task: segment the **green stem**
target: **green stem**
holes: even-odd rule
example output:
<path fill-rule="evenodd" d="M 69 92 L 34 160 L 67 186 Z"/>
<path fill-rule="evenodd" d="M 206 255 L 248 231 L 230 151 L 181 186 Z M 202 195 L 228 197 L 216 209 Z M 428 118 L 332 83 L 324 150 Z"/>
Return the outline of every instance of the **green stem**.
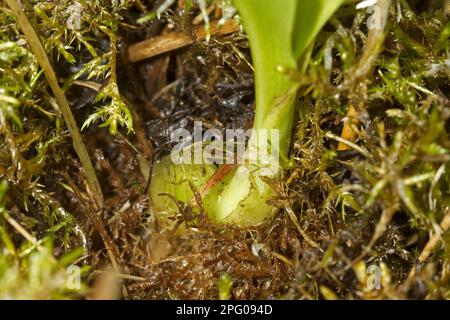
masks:
<path fill-rule="evenodd" d="M 256 106 L 254 124 L 253 129 L 280 129 L 280 157 L 287 157 L 290 141 L 295 101 L 294 96 L 288 91 L 296 85 L 289 77 L 278 70 L 280 66 L 292 69 L 297 69 L 297 60 L 292 51 L 292 31 L 296 17 L 296 1 L 283 1 L 282 5 L 279 1 L 269 1 L 248 0 L 234 2 L 243 21 L 245 30 L 248 35 L 255 72 L 255 92 Z M 282 29 L 286 32 L 277 32 Z"/>
<path fill-rule="evenodd" d="M 231 176 L 209 193 L 204 200 L 205 209 L 213 219 L 217 221 L 246 226 L 256 225 L 271 217 L 279 209 L 268 204 L 267 201 L 274 197 L 275 193 L 266 182 L 264 178 L 278 178 L 281 172 L 280 159 L 287 159 L 288 155 L 292 131 L 295 107 L 296 85 L 287 75 L 280 72 L 279 67 L 297 69 L 297 59 L 293 52 L 293 29 L 295 24 L 297 1 L 285 1 L 281 4 L 277 1 L 246 0 L 234 2 L 243 21 L 250 45 L 253 63 L 255 70 L 255 82 L 256 108 L 253 129 L 258 130 L 266 130 L 268 147 L 278 149 L 278 159 L 273 159 L 276 164 L 268 169 L 268 164 L 259 163 L 247 165 L 239 165 Z M 256 145 L 257 150 L 262 147 L 262 143 L 254 130 L 249 144 Z M 278 141 L 272 141 L 271 134 L 272 129 L 278 130 Z"/>

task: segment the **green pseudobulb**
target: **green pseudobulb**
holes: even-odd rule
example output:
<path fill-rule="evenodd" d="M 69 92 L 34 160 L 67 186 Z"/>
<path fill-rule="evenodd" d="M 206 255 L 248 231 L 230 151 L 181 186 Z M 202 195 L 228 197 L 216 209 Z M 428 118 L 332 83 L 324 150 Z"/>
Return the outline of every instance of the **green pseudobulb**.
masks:
<path fill-rule="evenodd" d="M 261 168 L 253 165 L 240 165 L 221 182 L 209 191 L 202 201 L 202 205 L 209 218 L 218 223 L 234 224 L 242 227 L 258 225 L 274 215 L 277 209 L 266 202 L 274 197 L 274 192 L 266 183 L 261 180 Z M 170 225 L 174 225 L 173 219 L 179 211 L 175 200 L 184 203 L 190 203 L 195 197 L 193 190 L 199 190 L 211 177 L 217 171 L 217 166 L 210 164 L 174 164 L 169 155 L 154 163 L 150 191 L 153 211 L 157 213 L 158 220 Z M 193 204 L 198 205 L 194 199 Z"/>

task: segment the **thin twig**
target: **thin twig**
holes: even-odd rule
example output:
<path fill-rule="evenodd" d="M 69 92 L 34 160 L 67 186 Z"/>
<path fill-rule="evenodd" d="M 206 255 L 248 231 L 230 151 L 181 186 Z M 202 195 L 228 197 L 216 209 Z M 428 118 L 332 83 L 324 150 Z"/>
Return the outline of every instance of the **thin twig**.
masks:
<path fill-rule="evenodd" d="M 314 248 L 318 248 L 321 252 L 322 250 L 318 244 L 311 238 L 309 236 L 301 227 L 297 217 L 294 212 L 288 200 L 283 200 L 283 205 L 291 220 L 294 224 L 300 234 L 305 240 L 308 244 L 309 244 Z"/>
<path fill-rule="evenodd" d="M 135 108 L 131 108 L 131 113 L 133 118 L 134 128 L 136 135 L 136 137 L 141 147 L 142 151 L 142 152 L 148 160 L 149 160 L 153 159 L 154 153 L 154 149 L 152 143 L 146 137 L 142 123 L 140 118 L 138 114 L 134 109 Z"/>
<path fill-rule="evenodd" d="M 194 43 L 194 39 L 183 32 L 173 32 L 161 36 L 135 43 L 128 48 L 128 58 L 130 62 L 137 62 L 149 58 L 185 47 Z M 239 31 L 240 27 L 237 22 L 230 20 L 219 28 L 218 29 L 217 22 L 212 22 L 210 31 L 211 35 L 227 35 Z M 202 25 L 194 29 L 195 36 L 198 40 L 202 40 L 206 39 L 206 34 L 205 29 Z"/>
<path fill-rule="evenodd" d="M 350 147 L 361 154 L 369 159 L 373 158 L 372 157 L 372 156 L 368 150 L 363 147 L 360 146 L 355 143 L 345 139 L 332 133 L 333 132 L 327 132 L 325 135 L 326 137 L 337 141 L 346 145 Z"/>
<path fill-rule="evenodd" d="M 99 209 L 103 207 L 103 196 L 101 188 L 93 166 L 77 125 L 70 108 L 69 104 L 63 91 L 59 85 L 57 78 L 44 48 L 39 38 L 25 14 L 22 10 L 21 6 L 17 0 L 6 0 L 6 2 L 15 16 L 19 25 L 27 39 L 28 43 L 44 73 L 55 97 L 59 108 L 63 116 L 72 139 L 74 148 L 78 156 L 85 171 L 88 184 Z"/>
<path fill-rule="evenodd" d="M 204 15 L 205 14 L 201 13 L 195 17 L 192 21 L 192 25 L 194 25 L 196 26 L 200 24 L 204 21 Z M 212 5 L 208 7 L 206 11 L 207 15 L 209 15 L 216 9 L 216 5 L 213 3 Z"/>
<path fill-rule="evenodd" d="M 422 263 L 429 257 L 434 250 L 436 246 L 441 238 L 441 235 L 447 231 L 450 227 L 450 210 L 447 212 L 440 225 L 441 233 L 436 233 L 431 237 L 427 243 L 419 256 L 418 260 L 421 264 Z M 414 266 L 410 271 L 408 275 L 407 281 L 411 281 L 414 276 L 415 276 L 416 272 L 416 268 Z"/>
<path fill-rule="evenodd" d="M 367 78 L 368 74 L 373 70 L 375 63 L 383 47 L 384 41 L 386 35 L 385 28 L 387 24 L 389 14 L 389 10 L 392 0 L 378 0 L 377 7 L 379 8 L 378 17 L 381 22 L 381 24 L 375 28 L 370 29 L 367 39 L 365 48 L 361 58 L 355 66 L 348 71 L 349 78 L 351 82 L 356 82 L 360 79 Z"/>
<path fill-rule="evenodd" d="M 106 249 L 107 253 L 112 265 L 114 271 L 120 274 L 120 269 L 118 261 L 120 257 L 120 253 L 118 248 L 108 233 L 104 225 L 99 212 L 94 212 L 91 207 L 83 202 L 80 203 L 83 208 L 83 210 L 90 222 L 101 237 Z M 82 196 L 79 189 L 72 179 L 67 173 L 63 172 L 62 175 L 67 180 L 68 184 L 73 190 L 78 199 L 82 200 Z"/>
<path fill-rule="evenodd" d="M 147 279 L 142 277 L 129 275 L 121 273 L 111 272 L 100 270 L 94 270 L 93 273 L 102 274 L 109 274 L 118 278 L 129 280 L 143 282 L 141 281 L 146 281 Z"/>
<path fill-rule="evenodd" d="M 353 266 L 359 262 L 363 259 L 369 254 L 376 243 L 384 234 L 388 226 L 392 220 L 394 215 L 397 210 L 396 206 L 392 206 L 387 208 L 382 212 L 381 217 L 376 226 L 375 230 L 369 243 L 364 249 L 362 253 L 356 258 L 352 262 L 351 266 Z"/>
<path fill-rule="evenodd" d="M 278 253 L 274 251 L 271 252 L 271 253 L 273 257 L 274 257 L 283 262 L 287 265 L 291 267 L 293 267 L 295 266 L 294 262 L 293 262 L 289 259 L 283 255 Z"/>
<path fill-rule="evenodd" d="M 81 86 L 87 88 L 97 91 L 97 92 L 100 91 L 100 90 L 102 86 L 100 83 L 94 81 L 80 80 L 76 80 L 71 84 Z"/>
<path fill-rule="evenodd" d="M 380 0 L 378 6 L 380 9 L 381 20 L 382 24 L 377 28 L 370 29 L 368 35 L 364 51 L 361 58 L 355 66 L 348 71 L 348 74 L 351 82 L 358 83 L 358 79 L 369 78 L 369 73 L 373 72 L 375 62 L 382 50 L 384 41 L 386 34 L 385 29 L 389 14 L 389 10 L 392 0 Z M 359 125 L 358 117 L 359 111 L 365 106 L 361 102 L 357 109 L 352 105 L 349 106 L 346 118 L 348 119 L 344 124 L 341 135 L 342 138 L 351 141 L 355 141 L 357 134 L 351 127 Z M 340 142 L 338 146 L 338 150 L 348 150 L 351 148 L 344 143 Z"/>
<path fill-rule="evenodd" d="M 13 218 L 6 212 L 5 211 L 4 216 L 5 220 L 19 233 L 27 240 L 31 243 L 37 248 L 39 252 L 43 252 L 44 248 L 39 244 L 38 240 L 34 237 L 25 229 Z"/>

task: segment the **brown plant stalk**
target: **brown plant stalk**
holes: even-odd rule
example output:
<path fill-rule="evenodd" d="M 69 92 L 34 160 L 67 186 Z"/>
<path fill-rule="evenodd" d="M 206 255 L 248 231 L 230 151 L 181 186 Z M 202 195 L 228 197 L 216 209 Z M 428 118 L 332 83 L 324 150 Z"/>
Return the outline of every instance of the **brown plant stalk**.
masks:
<path fill-rule="evenodd" d="M 20 3 L 16 0 L 6 0 L 7 4 L 16 18 L 17 22 L 25 36 L 29 45 L 44 73 L 50 86 L 66 124 L 73 141 L 74 148 L 78 156 L 85 171 L 88 184 L 96 204 L 98 208 L 102 208 L 104 199 L 100 185 L 86 147 L 84 143 L 64 92 L 58 84 L 58 80 L 43 46 L 37 34 L 22 9 Z"/>

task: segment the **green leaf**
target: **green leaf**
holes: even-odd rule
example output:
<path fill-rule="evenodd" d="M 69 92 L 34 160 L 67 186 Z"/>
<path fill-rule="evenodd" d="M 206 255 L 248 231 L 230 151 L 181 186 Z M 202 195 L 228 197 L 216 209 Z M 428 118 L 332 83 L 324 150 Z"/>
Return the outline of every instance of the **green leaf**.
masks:
<path fill-rule="evenodd" d="M 314 39 L 318 33 L 333 14 L 346 0 L 305 0 L 295 1 L 297 5 L 296 13 L 297 12 L 293 36 L 293 51 L 295 57 L 300 58 L 300 57 L 309 45 L 311 45 Z"/>
<path fill-rule="evenodd" d="M 139 24 L 143 24 L 156 18 L 157 17 L 157 13 L 155 11 L 151 11 L 142 17 L 136 20 L 137 23 Z"/>
<path fill-rule="evenodd" d="M 234 4 L 238 10 L 243 22 L 249 40 L 255 72 L 255 86 L 256 110 L 254 128 L 270 129 L 275 128 L 280 130 L 280 139 L 283 143 L 280 148 L 280 155 L 287 159 L 287 155 L 293 123 L 293 115 L 295 104 L 295 87 L 296 83 L 287 76 L 279 71 L 279 66 L 289 69 L 297 69 L 299 60 L 306 49 L 312 42 L 325 23 L 344 1 L 344 0 L 244 0 L 235 0 Z"/>

